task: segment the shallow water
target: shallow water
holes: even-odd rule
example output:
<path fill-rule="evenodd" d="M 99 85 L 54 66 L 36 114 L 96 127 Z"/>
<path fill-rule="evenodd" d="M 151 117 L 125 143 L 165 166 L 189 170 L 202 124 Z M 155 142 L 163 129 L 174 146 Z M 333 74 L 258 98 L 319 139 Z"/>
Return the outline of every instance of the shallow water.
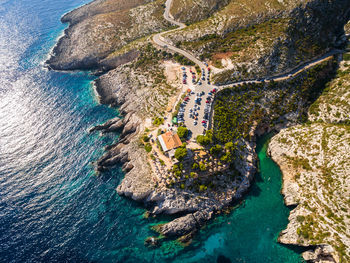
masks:
<path fill-rule="evenodd" d="M 42 63 L 64 28 L 59 21 L 62 14 L 87 2 L 83 0 L 39 0 L 23 1 L 9 0 L 0 2 L 0 262 L 204 262 L 215 262 L 218 255 L 223 254 L 230 258 L 232 262 L 300 262 L 299 254 L 274 242 L 278 232 L 286 226 L 288 212 L 279 193 L 281 182 L 279 170 L 266 156 L 264 150 L 259 151 L 262 172 L 243 205 L 227 216 L 218 217 L 197 237 L 192 246 L 184 249 L 175 242 L 165 242 L 161 248 L 153 250 L 144 247 L 143 240 L 152 234 L 149 226 L 158 222 L 142 219 L 144 210 L 137 204 L 116 194 L 115 189 L 123 175 L 119 167 L 100 177 L 94 175 L 92 162 L 103 153 L 103 146 L 116 139 L 116 135 L 101 137 L 97 134 L 87 135 L 86 130 L 117 115 L 116 110 L 97 104 L 90 82 L 93 78 L 87 73 L 66 73 L 43 70 Z"/>

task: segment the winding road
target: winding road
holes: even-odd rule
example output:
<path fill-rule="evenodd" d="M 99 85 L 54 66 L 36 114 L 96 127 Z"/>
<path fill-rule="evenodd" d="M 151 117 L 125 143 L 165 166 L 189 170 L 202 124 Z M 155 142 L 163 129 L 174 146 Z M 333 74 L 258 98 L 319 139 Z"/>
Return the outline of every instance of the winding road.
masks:
<path fill-rule="evenodd" d="M 333 50 L 323 55 L 307 62 L 302 65 L 295 68 L 286 73 L 275 76 L 268 77 L 260 79 L 241 81 L 223 85 L 213 85 L 208 83 L 208 81 L 202 81 L 203 85 L 196 85 L 195 89 L 195 93 L 199 93 L 204 92 L 205 94 L 202 98 L 202 104 L 197 112 L 198 112 L 198 124 L 194 126 L 194 121 L 189 117 L 191 108 L 192 110 L 195 104 L 194 96 L 190 94 L 190 99 L 185 108 L 184 119 L 186 127 L 192 132 L 192 140 L 205 131 L 205 128 L 200 124 L 204 117 L 205 99 L 209 91 L 215 88 L 220 90 L 244 84 L 255 83 L 255 84 L 272 81 L 283 81 L 293 77 L 305 70 L 310 68 L 329 59 L 331 56 L 344 52 L 341 50 Z M 170 12 L 171 5 L 173 0 L 167 0 L 165 4 L 165 11 L 163 15 L 165 20 L 178 26 L 178 28 L 156 34 L 153 38 L 154 43 L 162 47 L 178 53 L 190 60 L 200 67 L 205 73 L 204 77 L 208 77 L 209 73 L 205 64 L 187 51 L 178 48 L 167 42 L 163 35 L 187 27 L 184 23 L 179 22 L 174 19 Z M 189 75 L 188 71 L 186 75 Z"/>

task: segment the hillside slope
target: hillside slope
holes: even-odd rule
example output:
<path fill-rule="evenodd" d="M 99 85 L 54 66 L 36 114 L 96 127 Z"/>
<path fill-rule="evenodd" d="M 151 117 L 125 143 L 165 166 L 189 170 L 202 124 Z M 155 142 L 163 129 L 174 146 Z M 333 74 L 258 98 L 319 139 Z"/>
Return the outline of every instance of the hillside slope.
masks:
<path fill-rule="evenodd" d="M 282 1 L 268 0 L 252 1 L 241 0 L 233 1 L 207 19 L 201 21 L 179 31 L 167 34 L 168 39 L 178 46 L 193 52 L 199 57 L 207 60 L 220 69 L 219 82 L 225 82 L 232 79 L 232 74 L 235 73 L 237 78 L 251 78 L 281 73 L 314 57 L 319 56 L 334 48 L 340 47 L 344 42 L 344 25 L 349 19 L 350 2 L 345 0 L 333 1 L 320 1 L 316 0 L 302 1 Z"/>
<path fill-rule="evenodd" d="M 167 28 L 169 25 L 163 18 L 163 0 L 152 1 L 138 0 L 128 2 L 121 0 L 109 0 L 84 6 L 64 16 L 61 21 L 73 23 L 65 31 L 65 35 L 59 40 L 53 51 L 53 55 L 46 63 L 53 69 L 65 70 L 84 69 L 88 70 L 106 67 L 104 70 L 110 69 L 115 67 L 122 63 L 135 59 L 137 54 L 129 54 L 129 58 L 122 59 L 121 61 L 104 61 L 107 56 L 131 42 Z"/>

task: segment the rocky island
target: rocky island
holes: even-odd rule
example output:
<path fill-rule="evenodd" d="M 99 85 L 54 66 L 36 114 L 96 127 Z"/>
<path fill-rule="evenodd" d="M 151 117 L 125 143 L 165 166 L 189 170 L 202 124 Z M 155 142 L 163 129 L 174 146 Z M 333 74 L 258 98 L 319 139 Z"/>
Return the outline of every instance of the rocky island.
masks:
<path fill-rule="evenodd" d="M 96 171 L 101 172 L 123 163 L 124 178 L 116 190 L 120 194 L 143 203 L 153 217 L 162 214 L 174 215 L 172 221 L 153 228 L 165 238 L 177 238 L 187 244 L 196 232 L 217 213 L 244 197 L 257 170 L 256 138 L 267 132 L 276 132 L 269 145 L 269 153 L 281 168 L 284 182 L 282 191 L 287 205 L 298 205 L 290 214 L 290 225 L 280 234 L 279 242 L 303 246 L 312 249 L 302 255 L 311 262 L 346 262 L 350 260 L 349 227 L 349 146 L 349 98 L 347 39 L 344 29 L 350 18 L 350 2 L 346 0 L 323 1 L 319 0 L 279 0 L 237 1 L 201 0 L 196 2 L 188 0 L 96 0 L 63 16 L 61 21 L 70 23 L 64 35 L 58 42 L 47 64 L 51 70 L 92 70 L 98 77 L 94 83 L 100 102 L 118 108 L 122 116 L 93 128 L 89 131 L 120 132 L 119 141 L 106 147 L 106 152 L 96 163 Z"/>

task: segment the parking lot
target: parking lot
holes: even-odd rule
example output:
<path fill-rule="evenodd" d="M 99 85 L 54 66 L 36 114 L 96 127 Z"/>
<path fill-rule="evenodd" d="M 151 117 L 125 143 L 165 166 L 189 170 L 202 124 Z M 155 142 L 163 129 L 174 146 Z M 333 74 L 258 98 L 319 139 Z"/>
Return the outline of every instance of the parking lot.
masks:
<path fill-rule="evenodd" d="M 212 92 L 215 87 L 208 81 L 208 77 L 210 70 L 204 68 L 204 72 L 202 71 L 201 79 L 193 86 L 192 87 L 192 91 L 184 100 L 179 112 L 179 120 L 184 122 L 187 128 L 191 131 L 192 139 L 194 139 L 199 135 L 203 134 L 204 131 L 208 128 L 211 108 L 214 96 L 215 91 Z M 189 68 L 183 68 L 183 74 L 187 74 L 186 83 L 192 82 L 192 76 L 196 73 L 190 72 Z"/>

